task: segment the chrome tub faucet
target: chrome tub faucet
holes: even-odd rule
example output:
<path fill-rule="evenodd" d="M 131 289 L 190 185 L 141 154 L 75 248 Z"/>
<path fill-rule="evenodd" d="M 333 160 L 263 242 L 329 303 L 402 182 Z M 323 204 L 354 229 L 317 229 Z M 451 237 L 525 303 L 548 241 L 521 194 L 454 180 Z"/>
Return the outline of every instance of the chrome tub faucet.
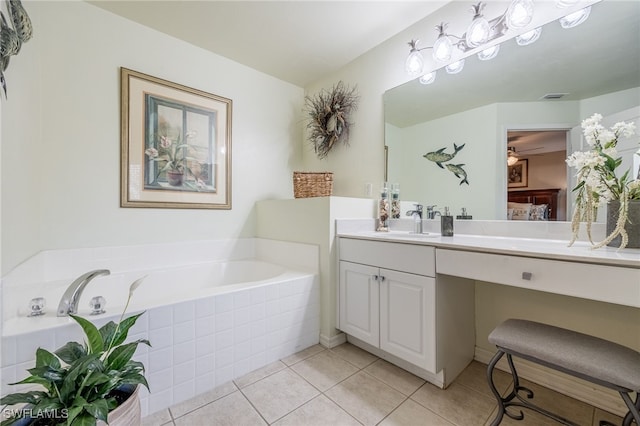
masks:
<path fill-rule="evenodd" d="M 98 276 L 109 275 L 110 271 L 106 269 L 100 269 L 85 273 L 72 282 L 71 285 L 67 288 L 60 301 L 57 312 L 57 316 L 62 317 L 74 314 L 76 314 L 78 309 L 77 305 L 84 289 L 88 283 Z"/>

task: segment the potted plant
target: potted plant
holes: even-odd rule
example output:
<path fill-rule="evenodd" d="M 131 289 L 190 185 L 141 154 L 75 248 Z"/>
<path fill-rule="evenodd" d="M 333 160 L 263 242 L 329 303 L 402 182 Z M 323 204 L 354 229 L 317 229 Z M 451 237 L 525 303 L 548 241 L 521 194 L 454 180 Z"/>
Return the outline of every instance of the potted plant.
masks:
<path fill-rule="evenodd" d="M 183 182 L 185 171 L 193 175 L 193 173 L 188 166 L 188 162 L 195 159 L 186 155 L 190 147 L 188 141 L 196 136 L 196 131 L 187 131 L 183 138 L 181 129 L 173 131 L 167 123 L 161 122 L 159 125 L 161 132 L 156 137 L 156 147 L 149 147 L 144 151 L 147 157 L 155 162 L 163 163 L 157 172 L 155 179 L 157 180 L 161 173 L 165 172 L 169 185 L 174 186 L 181 186 Z"/>
<path fill-rule="evenodd" d="M 638 247 L 638 236 L 632 233 L 633 240 L 630 245 L 628 227 L 640 225 L 640 176 L 630 176 L 629 169 L 618 178 L 615 171 L 622 164 L 622 158 L 618 156 L 616 148 L 620 137 L 629 137 L 634 134 L 636 126 L 632 123 L 620 122 L 608 129 L 601 125 L 602 116 L 597 113 L 582 122 L 583 133 L 590 150 L 583 152 L 578 151 L 569 156 L 566 161 L 569 166 L 577 169 L 577 184 L 573 191 L 577 192 L 572 222 L 572 238 L 569 244 L 571 246 L 577 238 L 581 222 L 585 222 L 588 237 L 594 249 L 607 245 Z M 591 236 L 591 225 L 595 221 L 597 208 L 604 205 L 608 206 L 607 232 L 608 236 L 600 243 L 593 243 Z M 636 153 L 640 155 L 640 150 Z"/>
<path fill-rule="evenodd" d="M 131 359 L 140 343 L 151 345 L 145 338 L 125 343 L 129 330 L 144 312 L 124 318 L 132 294 L 145 277 L 132 282 L 125 308 L 117 324 L 110 321 L 99 329 L 89 321 L 76 315 L 70 315 L 84 331 L 86 339 L 85 343 L 69 342 L 52 353 L 42 348 L 36 350 L 36 366 L 28 370 L 30 376 L 14 384 L 39 384 L 45 389 L 7 395 L 0 399 L 0 404 L 6 405 L 27 404 L 19 409 L 4 411 L 13 415 L 1 422 L 2 426 L 15 424 L 44 425 L 62 425 L 75 426 L 96 425 L 98 421 L 106 422 L 111 426 L 118 424 L 113 418 L 121 417 L 126 420 L 120 424 L 132 425 L 131 416 L 140 421 L 140 407 L 137 393 L 140 385 L 148 386 L 144 373 L 144 364 Z M 124 410 L 133 410 L 133 413 L 123 413 Z"/>

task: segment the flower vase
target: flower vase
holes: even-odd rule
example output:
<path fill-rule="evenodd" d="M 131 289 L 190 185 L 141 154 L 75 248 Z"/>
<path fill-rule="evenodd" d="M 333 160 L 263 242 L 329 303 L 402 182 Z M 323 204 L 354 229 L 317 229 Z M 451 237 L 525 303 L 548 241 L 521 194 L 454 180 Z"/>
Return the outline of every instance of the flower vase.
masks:
<path fill-rule="evenodd" d="M 168 172 L 167 170 L 167 178 L 169 185 L 174 186 L 181 186 L 183 183 L 183 172 L 173 170 L 169 170 Z"/>
<path fill-rule="evenodd" d="M 640 200 L 630 200 L 628 203 L 628 218 L 625 225 L 625 229 L 628 235 L 628 242 L 625 248 L 640 248 Z M 613 200 L 608 203 L 607 208 L 607 218 L 606 227 L 607 237 L 615 229 L 618 218 L 620 203 L 618 200 Z M 621 243 L 621 236 L 618 236 L 611 241 L 607 246 L 619 247 Z"/>

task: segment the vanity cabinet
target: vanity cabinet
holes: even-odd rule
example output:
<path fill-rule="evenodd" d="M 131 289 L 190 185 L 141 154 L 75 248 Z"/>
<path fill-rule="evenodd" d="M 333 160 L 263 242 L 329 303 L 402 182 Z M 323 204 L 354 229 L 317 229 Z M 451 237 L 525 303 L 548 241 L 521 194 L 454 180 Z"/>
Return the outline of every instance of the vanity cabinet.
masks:
<path fill-rule="evenodd" d="M 339 251 L 338 328 L 347 334 L 350 342 L 426 379 L 439 386 L 446 387 L 472 359 L 475 345 L 474 320 L 474 285 L 467 280 L 450 277 L 435 277 L 435 248 L 423 245 L 345 238 L 339 238 Z"/>
<path fill-rule="evenodd" d="M 340 261 L 340 328 L 346 333 L 398 357 L 431 371 L 435 370 L 435 278 L 349 262 Z"/>

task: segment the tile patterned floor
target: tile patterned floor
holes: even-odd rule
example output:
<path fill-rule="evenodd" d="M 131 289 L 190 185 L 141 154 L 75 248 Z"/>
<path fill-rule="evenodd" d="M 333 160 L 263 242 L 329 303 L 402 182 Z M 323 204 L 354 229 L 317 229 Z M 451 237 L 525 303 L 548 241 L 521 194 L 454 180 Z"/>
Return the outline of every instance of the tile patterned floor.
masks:
<path fill-rule="evenodd" d="M 486 383 L 486 365 L 473 361 L 447 390 L 440 389 L 409 373 L 350 344 L 346 343 L 330 350 L 317 345 L 267 366 L 197 397 L 144 418 L 142 426 L 203 426 L 218 425 L 241 426 L 263 425 L 286 426 L 370 425 L 391 426 L 488 426 L 495 415 L 498 406 Z M 620 425 L 620 418 L 576 400 L 522 379 L 522 384 L 534 390 L 537 403 L 584 426 L 597 426 L 600 419 L 605 419 Z M 530 411 L 525 411 L 525 419 L 517 422 L 506 417 L 501 424 L 524 426 L 557 425 L 554 421 Z M 512 381 L 509 375 L 496 369 L 496 384 L 501 392 L 506 391 Z"/>

